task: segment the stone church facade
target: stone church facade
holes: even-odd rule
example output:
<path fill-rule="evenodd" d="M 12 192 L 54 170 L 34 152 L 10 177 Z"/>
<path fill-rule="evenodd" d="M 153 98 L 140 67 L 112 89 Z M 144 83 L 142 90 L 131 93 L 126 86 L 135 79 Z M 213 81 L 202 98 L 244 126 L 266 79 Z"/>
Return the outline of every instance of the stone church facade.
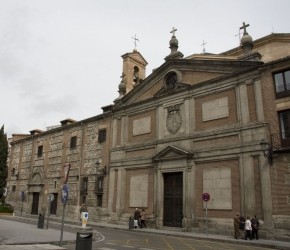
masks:
<path fill-rule="evenodd" d="M 80 204 L 87 203 L 91 220 L 112 223 L 127 224 L 136 207 L 147 210 L 147 225 L 157 228 L 167 227 L 196 232 L 205 232 L 207 223 L 209 233 L 233 234 L 233 216 L 238 212 L 248 215 L 256 214 L 261 222 L 261 234 L 267 238 L 285 238 L 289 236 L 290 209 L 290 157 L 289 153 L 290 89 L 290 34 L 273 34 L 254 41 L 243 25 L 244 33 L 239 47 L 220 54 L 195 54 L 185 57 L 178 49 L 178 43 L 174 29 L 170 42 L 170 52 L 161 66 L 145 77 L 147 62 L 137 50 L 123 55 L 123 72 L 118 96 L 113 105 L 103 107 L 103 114 L 82 121 L 64 120 L 60 126 L 47 131 L 32 130 L 30 135 L 14 135 L 10 151 L 7 201 L 16 206 L 16 211 L 31 214 L 45 213 L 49 208 L 52 216 L 60 216 L 63 207 L 60 200 L 65 176 L 63 170 L 65 163 L 71 163 L 67 182 L 69 187 L 68 210 L 67 216 L 77 219 Z M 206 202 L 202 200 L 203 193 L 209 193 L 210 199 Z M 47 200 L 51 193 L 55 198 L 49 206 Z"/>

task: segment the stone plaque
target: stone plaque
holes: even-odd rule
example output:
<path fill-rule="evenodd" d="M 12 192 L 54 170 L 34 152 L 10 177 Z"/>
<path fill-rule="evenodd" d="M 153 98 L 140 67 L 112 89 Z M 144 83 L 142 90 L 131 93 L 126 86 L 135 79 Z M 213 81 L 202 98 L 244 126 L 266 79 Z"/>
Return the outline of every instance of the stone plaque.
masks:
<path fill-rule="evenodd" d="M 146 117 L 134 120 L 133 123 L 133 134 L 134 136 L 143 134 L 150 133 L 151 131 L 151 117 L 149 116 L 147 117 Z"/>
<path fill-rule="evenodd" d="M 202 119 L 203 121 L 207 121 L 222 118 L 227 117 L 229 116 L 228 97 L 222 97 L 224 98 L 220 98 L 206 102 L 205 101 L 202 105 Z"/>
<path fill-rule="evenodd" d="M 211 197 L 209 201 L 207 203 L 207 207 L 208 209 L 212 209 L 227 210 L 232 209 L 232 198 L 231 175 L 231 170 L 230 168 L 222 167 L 223 168 L 218 168 L 204 169 L 203 172 L 203 192 L 205 192 L 209 193 Z M 204 203 L 204 207 L 205 209 L 205 205 Z"/>
<path fill-rule="evenodd" d="M 134 207 L 139 208 L 147 207 L 148 201 L 148 176 L 147 174 L 145 175 L 131 176 L 130 183 L 130 207 Z"/>

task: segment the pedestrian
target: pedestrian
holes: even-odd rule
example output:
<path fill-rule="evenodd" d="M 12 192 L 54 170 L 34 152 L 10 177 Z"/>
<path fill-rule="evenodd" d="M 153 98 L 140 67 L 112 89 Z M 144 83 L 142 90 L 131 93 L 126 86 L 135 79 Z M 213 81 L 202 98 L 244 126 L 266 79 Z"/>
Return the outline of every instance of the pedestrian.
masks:
<path fill-rule="evenodd" d="M 136 208 L 134 214 L 134 227 L 137 228 L 138 226 L 141 227 L 140 222 L 140 218 L 141 214 L 138 208 Z"/>
<path fill-rule="evenodd" d="M 240 234 L 243 236 L 240 238 L 244 238 L 245 230 L 244 232 L 245 228 L 245 223 L 246 219 L 245 219 L 244 215 L 241 214 L 239 220 L 240 220 L 240 224 L 239 228 L 240 230 Z"/>
<path fill-rule="evenodd" d="M 247 216 L 247 218 L 245 222 L 245 239 L 246 241 L 249 237 L 250 240 L 252 240 L 252 232 L 251 232 L 252 230 L 250 216 Z"/>
<path fill-rule="evenodd" d="M 142 208 L 141 217 L 141 228 L 145 227 L 146 228 L 147 227 L 145 222 L 146 216 L 145 210 L 143 209 Z"/>
<path fill-rule="evenodd" d="M 87 212 L 88 211 L 87 208 L 86 204 L 82 204 L 79 211 L 80 213 L 80 221 L 82 221 L 82 214 L 83 212 Z"/>
<path fill-rule="evenodd" d="M 256 216 L 257 215 L 253 215 L 253 218 L 251 219 L 252 233 L 252 239 L 257 239 L 258 241 L 259 237 L 258 235 L 259 225 L 259 221 Z"/>
<path fill-rule="evenodd" d="M 240 237 L 240 233 L 239 229 L 240 225 L 240 215 L 238 212 L 234 218 L 234 235 L 235 239 L 239 239 Z"/>

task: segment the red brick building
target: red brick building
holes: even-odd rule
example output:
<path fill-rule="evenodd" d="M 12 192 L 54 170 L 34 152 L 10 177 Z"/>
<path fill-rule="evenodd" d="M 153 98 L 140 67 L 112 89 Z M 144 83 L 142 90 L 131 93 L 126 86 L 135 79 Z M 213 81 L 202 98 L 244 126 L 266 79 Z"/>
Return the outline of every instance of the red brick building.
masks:
<path fill-rule="evenodd" d="M 47 195 L 52 193 L 60 197 L 63 177 L 62 168 L 66 162 L 72 163 L 68 181 L 71 191 L 67 205 L 71 216 L 77 218 L 79 205 L 84 202 L 89 206 L 90 219 L 118 223 L 127 224 L 136 207 L 147 210 L 147 224 L 153 227 L 175 227 L 194 232 L 205 231 L 205 209 L 208 211 L 208 231 L 213 233 L 232 234 L 233 228 L 233 218 L 237 211 L 249 216 L 256 214 L 261 223 L 261 236 L 269 238 L 281 238 L 289 236 L 290 208 L 290 159 L 289 155 L 290 87 L 290 34 L 273 34 L 254 41 L 244 28 L 244 33 L 239 47 L 220 54 L 195 54 L 185 57 L 178 49 L 178 43 L 174 31 L 170 43 L 170 54 L 165 57 L 165 62 L 145 78 L 145 74 L 147 62 L 139 52 L 135 50 L 122 56 L 123 60 L 123 76 L 119 88 L 120 95 L 112 105 L 103 108 L 104 114 L 77 122 L 65 121 L 60 127 L 12 141 L 9 167 L 15 171 L 10 173 L 8 180 L 9 190 L 7 200 L 19 208 L 21 204 L 18 192 L 25 192 L 24 210 L 28 214 L 34 213 L 41 208 L 45 210 Z M 60 199 L 55 202 L 55 216 L 60 214 Z M 201 198 L 204 193 L 210 193 L 210 199 L 206 204 Z M 42 155 L 37 154 L 42 145 Z"/>

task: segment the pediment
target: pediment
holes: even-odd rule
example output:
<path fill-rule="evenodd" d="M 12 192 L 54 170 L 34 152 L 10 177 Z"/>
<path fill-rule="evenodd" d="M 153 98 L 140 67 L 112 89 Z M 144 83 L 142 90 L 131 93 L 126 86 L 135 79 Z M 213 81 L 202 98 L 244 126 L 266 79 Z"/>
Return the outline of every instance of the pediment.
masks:
<path fill-rule="evenodd" d="M 116 107 L 117 108 L 135 103 L 139 103 L 148 100 L 175 93 L 195 87 L 199 84 L 205 83 L 210 84 L 214 81 L 217 81 L 226 77 L 230 77 L 234 72 L 238 72 L 245 69 L 245 68 L 254 67 L 260 64 L 259 62 L 231 60 L 212 60 L 190 59 L 176 59 L 165 63 L 158 68 L 150 75 L 121 98 L 115 101 Z M 167 85 L 167 80 L 171 81 L 170 77 L 171 73 L 176 73 L 176 86 Z"/>
<path fill-rule="evenodd" d="M 164 87 L 164 86 L 158 91 L 154 94 L 154 97 L 158 97 L 166 95 L 171 93 L 176 92 L 190 88 L 191 85 L 184 83 L 177 83 L 176 89 L 175 87 L 173 90 L 170 90 Z"/>
<path fill-rule="evenodd" d="M 193 154 L 192 153 L 176 147 L 174 146 L 169 145 L 154 156 L 152 158 L 154 162 L 163 161 L 174 160 L 184 158 L 192 158 L 193 156 Z"/>

